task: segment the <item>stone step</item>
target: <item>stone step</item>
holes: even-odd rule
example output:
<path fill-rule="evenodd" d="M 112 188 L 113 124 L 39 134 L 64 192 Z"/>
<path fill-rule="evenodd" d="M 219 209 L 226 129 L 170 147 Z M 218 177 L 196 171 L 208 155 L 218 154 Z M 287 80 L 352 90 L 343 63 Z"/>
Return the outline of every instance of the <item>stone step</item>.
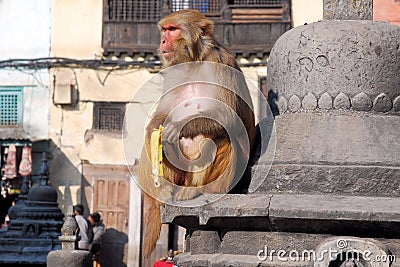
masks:
<path fill-rule="evenodd" d="M 343 262 L 350 257 L 370 262 L 379 262 L 383 265 L 372 265 L 375 266 L 387 266 L 391 262 L 395 266 L 400 263 L 397 259 L 400 258 L 400 239 L 377 239 L 346 236 L 320 235 L 301 233 L 260 232 L 240 231 L 229 231 L 221 236 L 215 231 L 206 231 L 196 230 L 186 241 L 185 253 L 179 258 L 179 263 L 185 263 L 181 266 L 210 266 L 293 266 L 309 266 L 308 264 L 312 263 L 317 264 L 312 266 L 324 267 L 329 266 L 331 262 L 339 261 Z M 238 265 L 229 265 L 233 263 Z"/>
<path fill-rule="evenodd" d="M 297 252 L 315 250 L 318 245 L 324 240 L 332 236 L 329 235 L 308 234 L 300 233 L 291 233 L 269 232 L 234 231 L 230 231 L 223 236 L 221 244 L 221 253 L 226 254 L 258 255 L 257 254 L 260 250 L 275 251 L 275 253 L 280 250 L 291 251 L 299 251 Z M 191 248 L 193 248 L 193 243 L 191 238 Z"/>
<path fill-rule="evenodd" d="M 201 267 L 221 266 L 240 267 L 252 267 L 256 266 L 263 267 L 289 267 L 293 266 L 300 267 L 306 267 L 313 266 L 313 263 L 306 261 L 301 260 L 293 261 L 289 259 L 285 260 L 280 260 L 275 257 L 271 259 L 260 260 L 257 256 L 225 254 L 208 254 L 192 255 L 185 253 L 183 253 L 175 257 L 174 261 L 177 266 L 182 267 L 194 267 L 192 266 Z"/>
<path fill-rule="evenodd" d="M 293 233 L 267 232 L 245 231 L 230 231 L 222 235 L 221 235 L 216 231 L 207 231 L 197 230 L 191 234 L 190 241 L 186 243 L 186 250 L 190 252 L 192 255 L 203 254 L 212 254 L 216 253 L 240 255 L 256 255 L 259 251 L 264 249 L 276 251 L 283 250 L 289 251 L 294 250 L 300 251 L 313 250 L 324 240 L 331 237 L 331 235 L 321 235 L 315 234 Z"/>

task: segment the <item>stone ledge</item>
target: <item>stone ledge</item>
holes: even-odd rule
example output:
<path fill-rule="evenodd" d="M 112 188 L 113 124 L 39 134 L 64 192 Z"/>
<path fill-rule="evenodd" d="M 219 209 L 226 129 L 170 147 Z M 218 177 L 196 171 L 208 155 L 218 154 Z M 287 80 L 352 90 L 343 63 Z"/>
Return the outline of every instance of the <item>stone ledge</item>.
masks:
<path fill-rule="evenodd" d="M 218 200 L 209 204 L 192 208 L 166 205 L 162 210 L 162 223 L 174 223 L 189 229 L 219 229 L 232 230 L 236 229 L 247 230 L 284 231 L 296 232 L 342 234 L 347 234 L 373 237 L 375 235 L 382 237 L 396 238 L 400 237 L 400 198 L 382 197 L 369 197 L 326 195 L 307 195 L 285 194 L 268 195 L 260 194 L 236 195 L 224 195 Z M 204 200 L 208 195 L 203 195 L 201 200 L 190 200 L 194 203 Z"/>
<path fill-rule="evenodd" d="M 167 205 L 161 208 L 162 210 L 162 217 L 161 219 L 163 223 L 175 223 L 186 228 L 196 228 L 202 225 L 212 224 L 217 227 L 228 226 L 226 222 L 220 222 L 217 218 L 225 218 L 223 219 L 233 218 L 241 223 L 239 228 L 247 226 L 241 222 L 252 220 L 256 217 L 261 218 L 268 218 L 268 208 L 271 196 L 264 194 L 254 194 L 242 195 L 228 194 L 218 198 L 218 200 L 206 205 L 200 206 L 207 198 L 213 199 L 215 195 L 203 195 L 198 198 L 192 200 L 180 202 L 186 206 L 175 206 Z M 268 228 L 267 221 L 259 222 L 260 225 L 253 224 L 251 227 L 263 229 Z M 174 204 L 179 205 L 179 201 Z M 236 228 L 234 225 L 232 227 Z"/>
<path fill-rule="evenodd" d="M 260 165 L 253 172 L 252 183 L 259 185 L 258 187 L 253 187 L 253 193 L 282 194 L 332 194 L 354 196 L 383 197 L 400 197 L 400 168 L 396 167 L 366 166 L 327 165 L 295 164 L 276 163 L 270 168 Z"/>
<path fill-rule="evenodd" d="M 365 197 L 349 196 L 327 195 L 289 195 L 281 194 L 272 196 L 269 211 L 269 218 L 272 231 L 288 231 L 312 233 L 327 233 L 339 235 L 350 235 L 374 237 L 397 238 L 400 236 L 399 223 L 400 225 L 400 198 L 380 197 Z"/>

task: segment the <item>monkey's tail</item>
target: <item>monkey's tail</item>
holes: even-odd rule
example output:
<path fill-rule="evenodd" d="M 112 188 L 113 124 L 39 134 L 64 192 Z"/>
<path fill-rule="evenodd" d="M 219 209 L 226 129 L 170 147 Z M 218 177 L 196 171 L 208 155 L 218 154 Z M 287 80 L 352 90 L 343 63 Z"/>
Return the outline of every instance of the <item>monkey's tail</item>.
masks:
<path fill-rule="evenodd" d="M 160 202 L 151 197 L 144 193 L 144 202 L 145 220 L 144 222 L 145 226 L 145 230 L 142 249 L 142 253 L 145 258 L 148 258 L 154 249 L 157 241 L 160 235 L 161 229 L 160 206 Z"/>

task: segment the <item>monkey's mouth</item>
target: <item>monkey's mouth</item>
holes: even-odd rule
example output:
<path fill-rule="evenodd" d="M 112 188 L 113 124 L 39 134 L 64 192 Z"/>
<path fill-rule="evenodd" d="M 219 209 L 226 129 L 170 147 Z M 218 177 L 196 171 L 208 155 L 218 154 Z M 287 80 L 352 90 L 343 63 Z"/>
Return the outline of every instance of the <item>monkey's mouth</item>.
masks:
<path fill-rule="evenodd" d="M 173 57 L 174 53 L 174 51 L 168 50 L 163 50 L 161 51 L 165 59 L 169 60 Z"/>

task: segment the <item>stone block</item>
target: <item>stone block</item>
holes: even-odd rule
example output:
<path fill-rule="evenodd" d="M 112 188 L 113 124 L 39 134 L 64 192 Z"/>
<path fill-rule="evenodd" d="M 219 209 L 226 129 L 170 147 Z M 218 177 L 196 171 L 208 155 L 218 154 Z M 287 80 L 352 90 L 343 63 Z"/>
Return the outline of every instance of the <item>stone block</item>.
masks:
<path fill-rule="evenodd" d="M 343 166 L 327 165 L 323 164 L 319 165 L 283 164 L 274 164 L 271 168 L 265 169 L 260 166 L 253 174 L 253 178 L 254 183 L 262 181 L 260 185 L 253 193 L 281 194 L 279 193 L 300 194 L 340 194 L 350 196 L 369 196 L 392 197 L 400 197 L 400 193 L 398 189 L 400 186 L 400 169 L 396 168 L 375 166 Z"/>
<path fill-rule="evenodd" d="M 372 20 L 372 16 L 373 14 L 372 10 L 373 4 L 373 0 L 323 0 L 323 19 L 348 20 Z"/>
<path fill-rule="evenodd" d="M 55 251 L 51 251 L 48 255 L 47 258 L 47 267 L 61 267 L 59 266 L 68 267 L 92 267 L 93 265 L 92 256 L 90 252 L 89 251 L 77 250 L 59 250 Z"/>
<path fill-rule="evenodd" d="M 198 231 L 193 232 L 190 238 L 190 251 L 192 255 L 197 254 L 208 254 L 219 253 L 220 249 L 221 241 L 217 231 L 202 231 L 198 230 Z"/>
<path fill-rule="evenodd" d="M 261 260 L 256 256 L 243 255 L 221 254 L 216 254 L 210 255 L 206 254 L 202 255 L 194 255 L 182 254 L 177 256 L 174 260 L 175 264 L 181 267 L 220 267 L 224 266 L 237 267 L 252 267 L 256 266 L 261 267 L 311 267 L 313 263 L 304 261 L 292 261 L 289 259 L 282 259 L 280 260 L 275 257 L 271 259 Z"/>
<path fill-rule="evenodd" d="M 299 195 L 277 194 L 271 198 L 269 213 L 269 218 L 271 222 L 272 231 L 288 232 L 321 233 L 355 235 L 363 236 L 392 238 L 400 236 L 400 231 L 398 227 L 400 223 L 400 198 L 376 197 L 363 197 L 332 195 Z"/>
<path fill-rule="evenodd" d="M 228 231 L 223 237 L 221 247 L 221 253 L 226 254 L 256 255 L 262 249 L 266 248 L 270 251 L 277 251 L 282 250 L 289 251 L 294 250 L 298 251 L 309 250 L 314 250 L 322 240 L 324 240 L 331 235 L 296 233 L 269 232 L 247 231 Z"/>

